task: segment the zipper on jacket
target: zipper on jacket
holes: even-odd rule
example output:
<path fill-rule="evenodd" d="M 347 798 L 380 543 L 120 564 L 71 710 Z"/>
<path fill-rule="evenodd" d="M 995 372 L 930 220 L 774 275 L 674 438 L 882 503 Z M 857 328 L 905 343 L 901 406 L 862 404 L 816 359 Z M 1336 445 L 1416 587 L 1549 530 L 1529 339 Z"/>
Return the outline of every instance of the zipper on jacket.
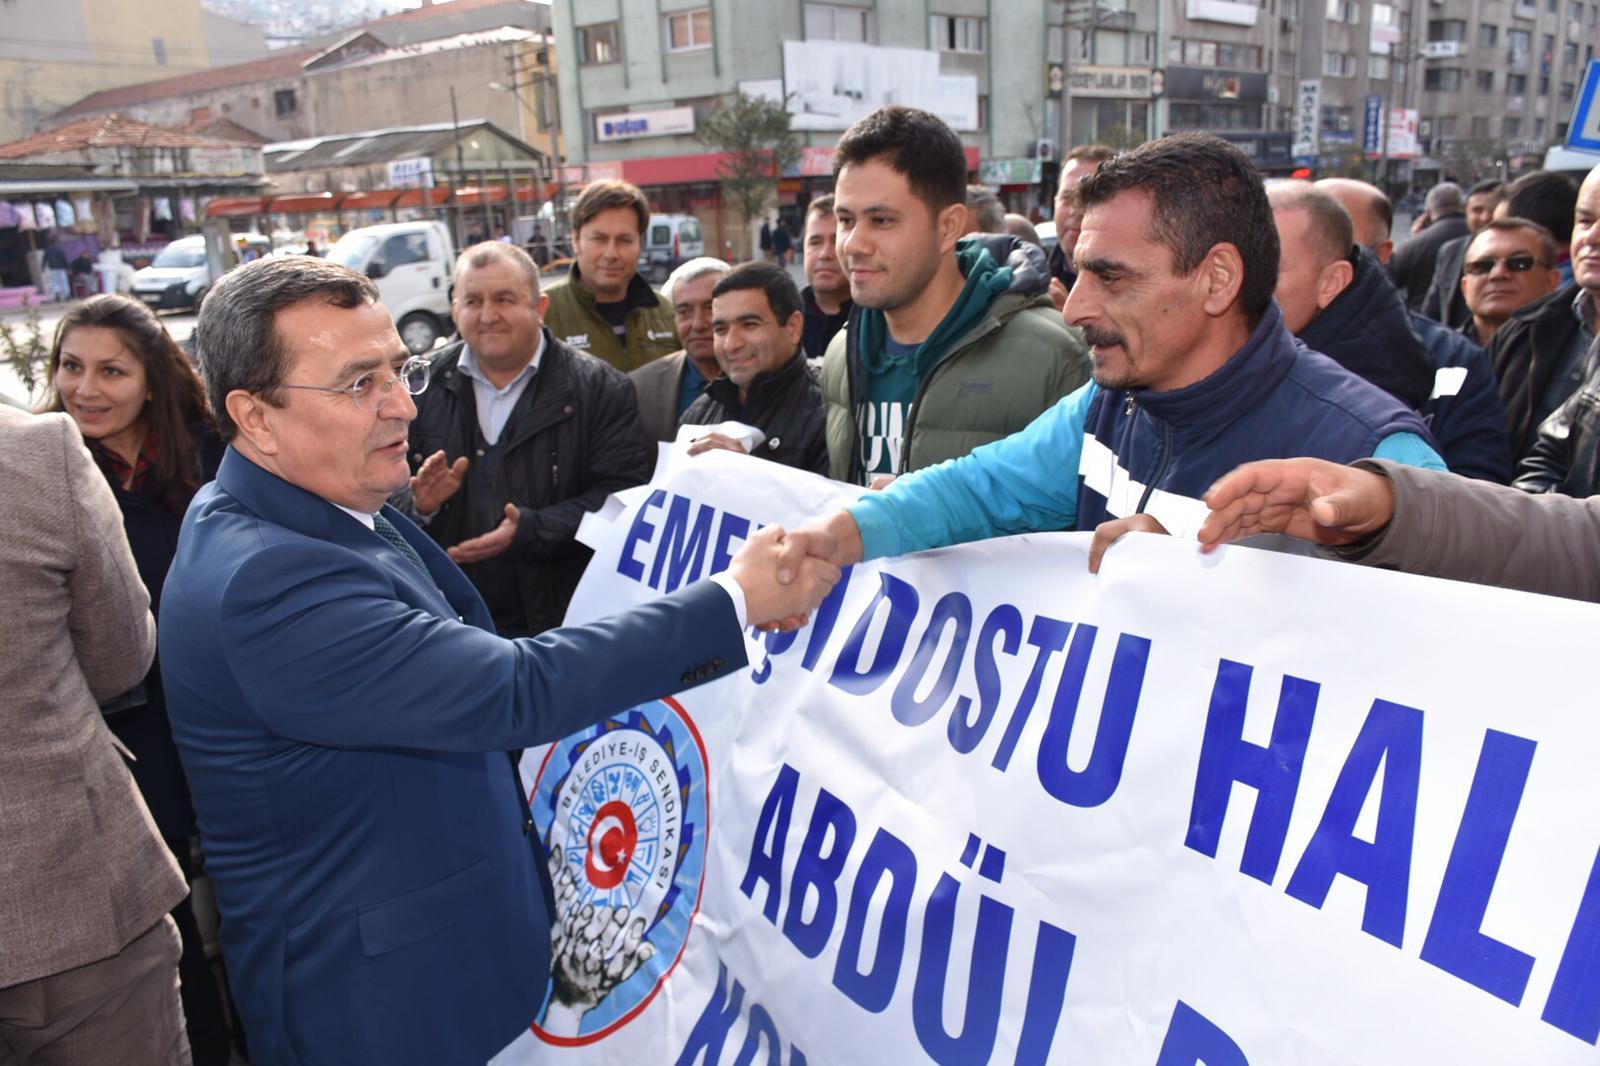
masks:
<path fill-rule="evenodd" d="M 1131 417 L 1135 411 L 1136 405 L 1132 392 L 1126 394 L 1124 416 Z"/>
<path fill-rule="evenodd" d="M 1171 426 L 1162 421 L 1163 454 L 1155 475 L 1147 485 L 1139 503 L 1138 513 L 1144 513 L 1154 492 L 1170 466 L 1173 452 L 1173 434 Z M 1131 412 L 1133 402 L 1131 395 L 1128 400 Z"/>

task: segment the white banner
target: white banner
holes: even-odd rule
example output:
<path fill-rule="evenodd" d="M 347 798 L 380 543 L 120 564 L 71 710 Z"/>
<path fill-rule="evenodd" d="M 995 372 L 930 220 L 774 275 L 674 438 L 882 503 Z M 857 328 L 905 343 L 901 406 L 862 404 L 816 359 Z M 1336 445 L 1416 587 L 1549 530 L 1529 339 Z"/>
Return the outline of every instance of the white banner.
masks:
<path fill-rule="evenodd" d="M 943 1062 L 1147 1065 L 1590 1063 L 1600 1025 L 1599 724 L 1581 667 L 1600 627 L 1600 607 L 1236 548 L 1203 558 L 1191 541 L 1138 535 L 1112 549 L 1100 576 L 1086 572 L 1086 535 L 1044 533 L 856 566 L 805 631 L 772 640 L 766 662 L 527 756 L 535 821 L 554 850 L 558 909 L 554 995 L 497 1062 L 663 1064 Z M 597 554 L 572 604 L 572 620 L 602 615 L 718 570 L 758 522 L 798 523 L 858 491 L 761 461 L 717 452 L 673 464 L 588 526 Z"/>
<path fill-rule="evenodd" d="M 1295 111 L 1295 136 L 1291 151 L 1296 156 L 1311 156 L 1317 153 L 1318 133 L 1320 129 L 1320 97 L 1321 79 L 1308 79 L 1298 82 Z"/>

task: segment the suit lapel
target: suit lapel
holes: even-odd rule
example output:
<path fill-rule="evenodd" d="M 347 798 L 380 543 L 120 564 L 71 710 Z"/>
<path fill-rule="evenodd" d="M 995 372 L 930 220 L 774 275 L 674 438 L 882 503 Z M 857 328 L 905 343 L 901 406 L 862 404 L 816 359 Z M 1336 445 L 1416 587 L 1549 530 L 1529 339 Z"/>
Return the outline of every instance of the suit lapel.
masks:
<path fill-rule="evenodd" d="M 434 580 L 430 582 L 395 548 L 355 518 L 325 500 L 266 471 L 229 446 L 216 476 L 220 488 L 260 518 L 296 533 L 344 547 L 382 567 L 386 574 L 409 593 L 402 597 L 407 604 L 447 619 L 459 618 L 481 628 L 491 628 L 484 603 L 462 573 L 437 544 L 401 513 L 386 504 L 383 512 L 420 555 Z"/>

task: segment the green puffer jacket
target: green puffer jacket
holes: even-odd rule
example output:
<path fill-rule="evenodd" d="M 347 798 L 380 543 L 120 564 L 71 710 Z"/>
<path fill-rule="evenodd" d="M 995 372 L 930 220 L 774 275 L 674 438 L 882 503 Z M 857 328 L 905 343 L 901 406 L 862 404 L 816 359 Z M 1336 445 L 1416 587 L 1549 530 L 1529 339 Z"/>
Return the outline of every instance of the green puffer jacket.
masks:
<path fill-rule="evenodd" d="M 543 323 L 558 340 L 572 347 L 586 351 L 626 373 L 680 348 L 673 311 L 666 299 L 655 292 L 643 278 L 635 275 L 627 289 L 626 348 L 619 340 L 612 327 L 598 311 L 594 292 L 577 282 L 580 277 L 575 264 L 567 281 L 548 289 L 549 301 Z"/>
<path fill-rule="evenodd" d="M 995 260 L 1012 268 L 1012 284 L 989 303 L 986 313 L 953 343 L 921 381 L 902 437 L 900 469 L 903 474 L 959 456 L 1020 430 L 1049 407 L 1090 380 L 1091 363 L 1079 330 L 1066 327 L 1047 295 L 1049 276 L 1046 259 L 1040 247 L 1005 235 L 981 235 L 967 240 L 981 242 Z M 821 382 L 826 416 L 826 432 L 831 478 L 865 484 L 857 412 L 865 397 L 865 367 L 857 347 L 863 308 L 856 306 L 845 329 L 834 336 L 824 357 Z"/>

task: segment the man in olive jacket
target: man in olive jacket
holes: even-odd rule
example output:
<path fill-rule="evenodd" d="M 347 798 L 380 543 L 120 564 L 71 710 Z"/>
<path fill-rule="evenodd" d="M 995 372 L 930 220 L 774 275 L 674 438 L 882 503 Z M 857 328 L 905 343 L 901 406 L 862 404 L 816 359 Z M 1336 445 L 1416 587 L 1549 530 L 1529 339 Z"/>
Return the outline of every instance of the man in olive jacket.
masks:
<path fill-rule="evenodd" d="M 1003 234 L 959 239 L 965 223 L 966 159 L 959 138 L 934 115 L 904 107 L 884 107 L 859 121 L 840 139 L 834 162 L 838 252 L 849 277 L 855 308 L 845 329 L 834 337 L 824 358 L 822 378 L 830 475 L 860 484 L 930 466 L 1011 434 L 1090 379 L 1090 360 L 1080 334 L 1064 326 L 1048 296 L 1049 271 L 1042 250 Z"/>
<path fill-rule="evenodd" d="M 573 208 L 574 244 L 577 260 L 566 282 L 551 289 L 544 323 L 561 343 L 586 351 L 626 373 L 681 348 L 671 305 L 637 274 L 643 236 L 649 224 L 649 205 L 639 188 L 621 181 L 596 181 L 586 187 Z"/>
<path fill-rule="evenodd" d="M 464 339 L 438 352 L 428 389 L 417 397 L 418 414 L 410 429 L 411 486 L 391 502 L 416 518 L 463 569 L 487 603 L 497 631 L 504 637 L 533 635 L 558 625 L 592 552 L 573 538 L 580 520 L 614 492 L 646 481 L 654 460 L 640 424 L 635 390 L 623 374 L 595 358 L 559 343 L 541 324 L 537 268 L 520 248 L 491 240 L 465 250 L 456 266 L 453 314 Z"/>

